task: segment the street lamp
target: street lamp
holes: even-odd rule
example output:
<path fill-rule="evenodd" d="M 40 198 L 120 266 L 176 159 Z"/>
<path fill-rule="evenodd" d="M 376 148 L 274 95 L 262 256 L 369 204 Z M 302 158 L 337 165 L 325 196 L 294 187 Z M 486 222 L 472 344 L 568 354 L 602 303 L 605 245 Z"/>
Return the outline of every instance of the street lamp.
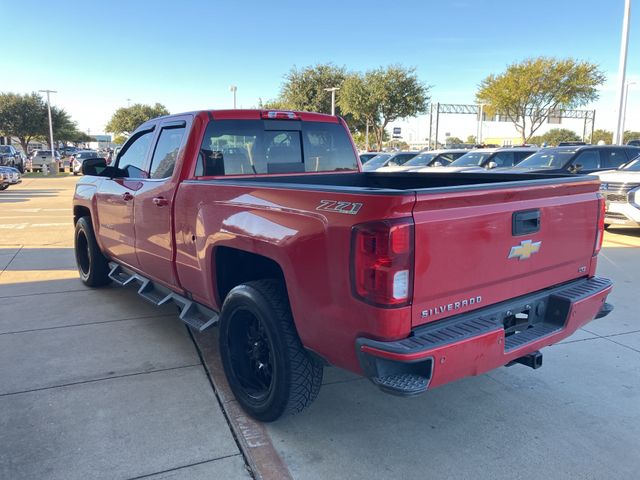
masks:
<path fill-rule="evenodd" d="M 617 110 L 618 112 L 616 125 L 616 129 L 614 133 L 613 144 L 623 145 L 624 130 L 623 132 L 624 114 L 623 109 L 624 99 L 625 81 L 627 57 L 630 12 L 631 4 L 631 0 L 625 0 L 625 4 L 622 29 L 621 45 L 619 63 L 618 81 L 617 90 Z"/>
<path fill-rule="evenodd" d="M 55 155 L 53 135 L 52 122 L 51 110 L 50 99 L 50 93 L 57 93 L 57 91 L 49 90 L 39 90 L 39 92 L 48 94 L 47 95 L 48 118 L 49 122 L 50 143 L 51 151 L 51 165 L 54 173 L 58 173 L 58 167 L 57 163 L 55 159 Z"/>
<path fill-rule="evenodd" d="M 629 87 L 630 85 L 634 85 L 638 82 L 634 81 L 629 81 L 627 82 L 626 82 L 623 100 L 622 113 L 622 120 L 620 130 L 621 128 L 622 135 L 622 139 L 621 143 L 625 142 L 624 141 L 624 128 L 626 117 L 627 102 L 628 102 Z"/>
<path fill-rule="evenodd" d="M 325 88 L 324 91 L 331 92 L 331 115 L 335 115 L 335 92 L 339 90 L 341 88 L 339 87 L 332 87 L 328 88 Z"/>
<path fill-rule="evenodd" d="M 229 88 L 229 91 L 233 93 L 233 109 L 236 109 L 236 98 L 237 86 L 233 85 L 232 84 Z"/>

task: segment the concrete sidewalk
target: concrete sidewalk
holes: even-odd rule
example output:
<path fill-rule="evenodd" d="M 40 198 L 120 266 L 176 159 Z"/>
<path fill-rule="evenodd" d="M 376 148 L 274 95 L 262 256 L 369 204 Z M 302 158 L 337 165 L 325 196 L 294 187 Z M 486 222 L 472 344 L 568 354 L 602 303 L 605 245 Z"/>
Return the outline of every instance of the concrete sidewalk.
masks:
<path fill-rule="evenodd" d="M 77 277 L 72 246 L 73 232 L 70 202 L 74 178 L 25 180 L 23 185 L 0 194 L 0 336 L 0 479 L 125 479 L 142 478 L 201 479 L 207 478 L 244 479 L 252 477 L 228 424 L 188 330 L 177 320 L 175 308 L 160 309 L 147 304 L 129 289 L 111 288 L 92 290 L 85 288 Z"/>

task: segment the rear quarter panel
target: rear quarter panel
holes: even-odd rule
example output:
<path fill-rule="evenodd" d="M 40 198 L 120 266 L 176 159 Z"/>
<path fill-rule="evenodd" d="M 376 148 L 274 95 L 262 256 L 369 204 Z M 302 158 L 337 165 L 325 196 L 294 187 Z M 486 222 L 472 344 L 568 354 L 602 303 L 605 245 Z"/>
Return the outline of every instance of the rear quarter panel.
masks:
<path fill-rule="evenodd" d="M 304 345 L 327 359 L 330 363 L 356 371 L 360 370 L 355 354 L 354 342 L 356 337 L 362 335 L 374 338 L 402 338 L 410 333 L 410 307 L 386 310 L 369 306 L 355 299 L 351 294 L 350 271 L 351 226 L 367 221 L 410 216 L 415 197 L 411 194 L 394 196 L 342 194 L 302 189 L 258 188 L 254 186 L 230 185 L 224 182 L 194 180 L 182 183 L 178 188 L 175 215 L 177 256 L 176 265 L 181 284 L 199 301 L 217 310 L 221 309 L 221 300 L 216 296 L 215 248 L 226 246 L 265 256 L 277 262 L 283 271 L 296 328 Z M 316 210 L 322 200 L 337 200 L 364 204 L 356 215 Z"/>

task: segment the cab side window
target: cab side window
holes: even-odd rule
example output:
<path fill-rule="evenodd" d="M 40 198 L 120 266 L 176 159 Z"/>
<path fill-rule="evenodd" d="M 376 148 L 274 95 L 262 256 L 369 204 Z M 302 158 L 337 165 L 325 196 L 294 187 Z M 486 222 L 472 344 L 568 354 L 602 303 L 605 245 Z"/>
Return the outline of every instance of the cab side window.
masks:
<path fill-rule="evenodd" d="M 150 178 L 155 179 L 162 179 L 171 177 L 174 170 L 177 158 L 182 142 L 185 130 L 185 126 L 178 126 L 174 127 L 164 127 L 161 131 L 153 155 L 151 163 Z"/>
<path fill-rule="evenodd" d="M 592 170 L 600 168 L 600 152 L 596 150 L 586 150 L 588 151 L 581 152 L 571 164 L 575 166 L 578 165 L 582 165 L 582 170 Z"/>
<path fill-rule="evenodd" d="M 132 139 L 131 143 L 126 144 L 118 159 L 117 167 L 124 172 L 125 178 L 147 178 L 147 172 L 144 170 L 146 158 L 153 136 L 153 129 L 139 134 Z"/>
<path fill-rule="evenodd" d="M 490 161 L 496 162 L 497 167 L 508 167 L 514 165 L 514 152 L 497 152 L 494 156 Z"/>
<path fill-rule="evenodd" d="M 628 161 L 623 149 L 609 149 L 601 152 L 602 162 L 602 168 L 616 168 Z"/>

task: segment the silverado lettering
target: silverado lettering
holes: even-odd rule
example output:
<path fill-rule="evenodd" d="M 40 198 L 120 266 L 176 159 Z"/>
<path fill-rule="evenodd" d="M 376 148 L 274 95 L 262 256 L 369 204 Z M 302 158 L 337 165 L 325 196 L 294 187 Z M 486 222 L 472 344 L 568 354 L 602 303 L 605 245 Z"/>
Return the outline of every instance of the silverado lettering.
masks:
<path fill-rule="evenodd" d="M 145 122 L 134 131 L 110 166 L 101 158 L 85 159 L 74 197 L 75 255 L 82 282 L 96 288 L 112 282 L 134 286 L 140 295 L 154 304 L 175 303 L 181 320 L 198 332 L 218 324 L 218 346 L 227 380 L 240 405 L 252 416 L 266 422 L 303 409 L 315 399 L 321 386 L 324 366 L 332 365 L 364 376 L 386 392 L 408 397 L 470 375 L 477 375 L 517 361 L 538 368 L 542 358 L 538 350 L 562 340 L 593 319 L 607 314 L 612 308 L 606 301 L 612 282 L 595 276 L 604 225 L 604 201 L 598 197 L 598 178 L 578 175 L 525 173 L 364 172 L 346 124 L 340 117 L 314 113 L 233 109 L 169 115 Z"/>

